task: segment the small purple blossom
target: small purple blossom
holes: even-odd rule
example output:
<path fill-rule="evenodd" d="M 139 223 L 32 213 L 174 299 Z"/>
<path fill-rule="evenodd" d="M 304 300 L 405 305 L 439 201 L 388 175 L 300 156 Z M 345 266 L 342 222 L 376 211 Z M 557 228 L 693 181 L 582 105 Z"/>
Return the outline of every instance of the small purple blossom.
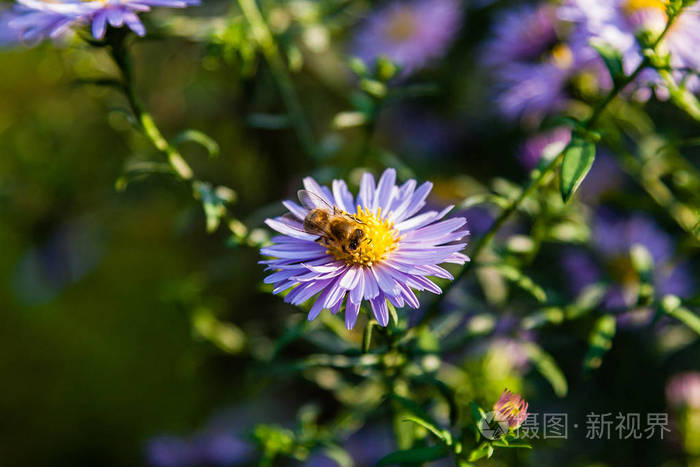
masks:
<path fill-rule="evenodd" d="M 274 285 L 273 293 L 277 294 L 292 289 L 285 297 L 285 302 L 299 305 L 316 296 L 308 316 L 309 321 L 316 318 L 324 308 L 336 314 L 345 305 L 345 320 L 348 330 L 355 325 L 362 302 L 368 302 L 376 319 L 383 327 L 389 322 L 388 302 L 399 308 L 407 306 L 418 308 L 420 303 L 413 290 L 441 293 L 441 289 L 427 277 L 453 279 L 452 275 L 438 264 L 445 263 L 463 264 L 469 259 L 461 252 L 466 244 L 461 241 L 468 233 L 464 217 L 440 221 L 452 208 L 420 213 L 433 186 L 429 181 L 417 187 L 416 180 L 409 180 L 401 185 L 396 185 L 396 170 L 387 168 L 377 184 L 371 173 L 362 174 L 358 197 L 353 197 L 344 181 L 334 179 L 331 189 L 320 185 L 310 177 L 304 179 L 304 188 L 320 199 L 317 207 L 332 206 L 357 218 L 365 235 L 359 247 L 351 253 L 338 245 L 319 242 L 319 236 L 304 232 L 303 222 L 309 211 L 290 200 L 283 203 L 292 215 L 266 220 L 267 225 L 283 235 L 272 238 L 273 245 L 261 248 L 261 255 L 273 258 L 261 261 L 271 273 L 264 282 Z"/>
<path fill-rule="evenodd" d="M 700 372 L 694 371 L 687 372 L 674 375 L 667 383 L 666 388 L 666 396 L 668 401 L 673 407 L 680 408 L 687 408 L 700 409 Z"/>
<path fill-rule="evenodd" d="M 512 431 L 520 427 L 527 417 L 528 403 L 518 394 L 514 394 L 505 389 L 498 401 L 493 405 L 494 417 L 495 420 L 502 423 L 505 422 Z"/>
<path fill-rule="evenodd" d="M 396 0 L 377 11 L 372 13 L 356 33 L 351 49 L 351 53 L 372 65 L 377 58 L 385 57 L 402 66 L 402 75 L 407 76 L 424 67 L 430 61 L 443 55 L 453 40 L 459 29 L 461 22 L 461 4 L 459 0 L 423 0 L 401 1 Z"/>
<path fill-rule="evenodd" d="M 629 74 L 641 63 L 643 56 L 635 35 L 642 29 L 658 34 L 662 31 L 666 23 L 665 2 L 658 0 L 568 0 L 560 9 L 559 14 L 562 19 L 575 23 L 576 27 L 575 35 L 583 45 L 593 40 L 607 44 L 622 52 L 624 71 Z M 686 8 L 668 31 L 660 46 L 671 54 L 671 66 L 676 69 L 700 70 L 700 56 L 697 52 L 700 42 L 700 5 L 694 5 Z M 662 82 L 660 78 L 653 70 L 647 70 L 638 78 L 638 85 L 649 82 L 653 84 Z M 686 76 L 686 85 L 693 90 L 700 89 L 700 79 L 693 74 Z M 584 45 L 583 55 L 589 58 L 597 58 L 592 47 Z M 678 78 L 683 77 L 684 73 L 678 72 Z M 639 93 L 638 97 L 649 94 Z"/>

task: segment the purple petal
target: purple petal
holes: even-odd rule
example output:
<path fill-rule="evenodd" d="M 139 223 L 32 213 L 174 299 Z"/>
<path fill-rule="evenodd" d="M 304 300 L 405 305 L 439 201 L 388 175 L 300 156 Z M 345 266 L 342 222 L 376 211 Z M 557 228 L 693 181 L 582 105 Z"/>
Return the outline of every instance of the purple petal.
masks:
<path fill-rule="evenodd" d="M 373 205 L 382 209 L 385 217 L 391 205 L 391 197 L 394 187 L 395 189 L 396 173 L 395 169 L 386 169 L 380 179 L 377 188 Z"/>
<path fill-rule="evenodd" d="M 103 38 L 105 34 L 106 28 L 107 15 L 105 11 L 98 11 L 93 19 L 92 26 L 92 33 L 94 38 L 99 40 Z"/>
<path fill-rule="evenodd" d="M 386 298 L 381 294 L 375 298 L 370 300 L 370 302 L 374 317 L 381 326 L 387 326 L 389 319 L 389 313 Z"/>
<path fill-rule="evenodd" d="M 341 180 L 335 180 L 332 182 L 333 196 L 335 200 L 335 204 L 342 209 L 347 212 L 356 212 L 356 206 L 354 206 L 354 199 L 347 186 L 345 182 Z"/>
<path fill-rule="evenodd" d="M 396 212 L 394 219 L 395 222 L 400 222 L 416 213 L 425 206 L 425 200 L 432 189 L 433 184 L 429 182 L 425 182 L 419 187 L 415 191 L 411 197 L 406 209 L 402 212 Z"/>
<path fill-rule="evenodd" d="M 376 297 L 379 293 L 379 288 L 375 278 L 370 268 L 363 268 L 364 288 L 364 298 L 370 299 Z"/>
<path fill-rule="evenodd" d="M 359 315 L 360 303 L 355 303 L 351 300 L 347 300 L 346 304 L 345 313 L 345 322 L 347 330 L 351 330 L 354 326 Z"/>
<path fill-rule="evenodd" d="M 359 307 L 364 297 L 365 280 L 364 277 L 364 268 L 360 267 L 358 270 L 358 276 L 357 283 L 354 288 L 350 289 L 349 300 Z"/>
<path fill-rule="evenodd" d="M 285 235 L 299 239 L 313 241 L 319 236 L 310 234 L 304 231 L 301 223 L 295 225 L 290 221 L 286 220 L 283 218 L 279 218 L 275 219 L 268 219 L 264 222 L 274 230 Z"/>
<path fill-rule="evenodd" d="M 107 20 L 110 25 L 118 28 L 119 27 L 123 26 L 125 19 L 124 20 L 125 15 L 125 11 L 119 8 L 111 8 L 107 10 Z"/>
<path fill-rule="evenodd" d="M 289 200 L 282 201 L 282 203 L 290 212 L 300 220 L 303 221 L 308 213 L 308 210 Z"/>
<path fill-rule="evenodd" d="M 375 195 L 375 181 L 373 176 L 369 173 L 364 173 L 361 180 L 360 185 L 357 202 L 356 204 L 358 204 L 364 207 L 373 211 L 374 208 L 373 203 Z"/>
<path fill-rule="evenodd" d="M 311 177 L 307 177 L 303 179 L 303 184 L 306 190 L 318 196 L 329 205 L 332 206 L 335 204 L 327 192 L 329 190 L 323 190 L 321 186 Z M 326 207 L 324 206 L 316 206 L 319 207 Z"/>
<path fill-rule="evenodd" d="M 139 19 L 137 15 L 131 12 L 127 12 L 124 14 L 124 18 L 127 25 L 134 33 L 141 37 L 145 36 L 146 32 L 145 28 Z"/>

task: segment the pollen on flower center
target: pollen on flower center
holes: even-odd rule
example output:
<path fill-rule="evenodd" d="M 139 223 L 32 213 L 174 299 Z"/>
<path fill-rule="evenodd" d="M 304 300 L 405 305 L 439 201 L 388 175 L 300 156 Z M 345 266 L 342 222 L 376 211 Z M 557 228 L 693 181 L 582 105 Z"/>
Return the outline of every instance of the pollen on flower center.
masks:
<path fill-rule="evenodd" d="M 386 33 L 388 38 L 394 41 L 399 42 L 407 39 L 413 35 L 417 27 L 416 19 L 413 13 L 408 9 L 401 9 L 393 14 L 387 28 Z"/>
<path fill-rule="evenodd" d="M 381 208 L 378 209 L 376 214 L 358 205 L 356 214 L 353 216 L 362 223 L 358 227 L 364 231 L 364 237 L 360 244 L 359 248 L 352 252 L 342 249 L 343 245 L 335 244 L 330 245 L 327 252 L 339 260 L 351 264 L 367 266 L 371 266 L 386 259 L 389 253 L 397 249 L 399 243 L 400 237 L 398 233 L 394 228 L 393 222 L 381 218 Z"/>
<path fill-rule="evenodd" d="M 627 11 L 631 13 L 644 9 L 657 9 L 663 12 L 667 11 L 666 10 L 666 6 L 664 1 L 660 0 L 627 0 L 625 7 L 626 7 Z"/>

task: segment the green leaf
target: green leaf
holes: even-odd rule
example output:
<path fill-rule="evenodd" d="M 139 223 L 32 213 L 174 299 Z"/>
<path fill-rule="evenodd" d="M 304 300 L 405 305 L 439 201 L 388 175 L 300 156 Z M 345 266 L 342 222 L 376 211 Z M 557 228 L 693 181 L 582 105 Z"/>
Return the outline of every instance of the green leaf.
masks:
<path fill-rule="evenodd" d="M 661 308 L 664 313 L 682 322 L 691 329 L 700 335 L 700 317 L 688 309 L 682 306 L 681 300 L 677 297 L 672 295 L 667 295 L 663 297 L 661 304 Z"/>
<path fill-rule="evenodd" d="M 429 423 L 422 419 L 413 416 L 409 416 L 402 419 L 404 421 L 412 422 L 424 428 L 429 431 L 435 436 L 442 442 L 448 446 L 452 444 L 452 438 L 450 432 L 445 430 L 441 430 L 437 427 L 430 423 Z"/>
<path fill-rule="evenodd" d="M 490 458 L 489 452 L 494 450 L 489 443 L 484 442 L 478 447 L 470 452 L 468 459 L 468 461 L 473 462 L 478 460 L 488 455 Z"/>
<path fill-rule="evenodd" d="M 522 343 L 523 348 L 528 357 L 538 371 L 550 384 L 558 397 L 565 397 L 568 391 L 568 385 L 565 377 L 553 358 L 536 344 L 531 343 Z"/>
<path fill-rule="evenodd" d="M 440 431 L 438 427 L 438 423 L 422 408 L 414 401 L 395 394 L 388 396 L 393 399 L 410 412 L 416 417 L 433 426 L 436 430 Z"/>
<path fill-rule="evenodd" d="M 568 201 L 578 188 L 589 171 L 595 158 L 595 145 L 590 141 L 584 139 L 575 135 L 564 151 L 564 156 L 561 168 L 561 193 L 564 203 Z"/>
<path fill-rule="evenodd" d="M 532 446 L 528 443 L 524 441 L 516 440 L 512 440 L 507 442 L 503 442 L 506 440 L 498 440 L 491 443 L 495 446 L 506 448 L 519 448 L 532 449 Z"/>
<path fill-rule="evenodd" d="M 519 287 L 529 293 L 538 301 L 542 303 L 546 301 L 547 297 L 545 291 L 530 278 L 515 267 L 504 264 L 498 264 L 500 265 L 491 266 L 505 278 L 514 283 Z"/>
<path fill-rule="evenodd" d="M 589 339 L 589 348 L 584 360 L 584 372 L 588 372 L 596 369 L 600 367 L 602 363 L 602 357 L 609 351 L 612 346 L 612 341 L 616 332 L 616 319 L 611 315 L 607 314 L 600 317 L 595 323 Z"/>
<path fill-rule="evenodd" d="M 598 53 L 603 60 L 610 75 L 614 83 L 616 83 L 625 76 L 622 59 L 622 54 L 616 49 L 607 44 L 597 41 L 590 44 Z"/>
<path fill-rule="evenodd" d="M 417 464 L 434 461 L 446 457 L 448 453 L 448 450 L 442 446 L 430 446 L 428 447 L 420 447 L 404 450 L 394 452 L 385 456 L 378 461 L 376 465 L 378 467 L 411 463 Z"/>
<path fill-rule="evenodd" d="M 215 140 L 199 130 L 189 129 L 180 133 L 173 138 L 172 144 L 176 146 L 184 142 L 191 142 L 199 144 L 206 149 L 210 157 L 214 158 L 218 156 L 220 151 L 219 145 Z"/>

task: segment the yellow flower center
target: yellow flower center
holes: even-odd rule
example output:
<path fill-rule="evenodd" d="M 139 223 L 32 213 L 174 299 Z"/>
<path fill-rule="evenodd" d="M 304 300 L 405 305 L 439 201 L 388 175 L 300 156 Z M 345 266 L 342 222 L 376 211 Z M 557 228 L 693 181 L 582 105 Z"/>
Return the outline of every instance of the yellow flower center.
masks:
<path fill-rule="evenodd" d="M 627 0 L 625 7 L 630 14 L 643 9 L 656 9 L 661 11 L 665 13 L 666 9 L 666 3 L 662 0 Z"/>
<path fill-rule="evenodd" d="M 571 50 L 566 44 L 560 43 L 553 48 L 551 53 L 553 62 L 558 68 L 563 69 L 567 69 L 573 65 L 574 58 Z"/>
<path fill-rule="evenodd" d="M 397 249 L 400 237 L 392 222 L 386 219 L 381 219 L 381 207 L 376 214 L 358 205 L 357 212 L 354 217 L 362 223 L 358 226 L 365 234 L 358 248 L 351 252 L 343 249 L 343 245 L 335 243 L 329 245 L 327 253 L 332 254 L 337 260 L 342 261 L 349 265 L 371 266 L 386 259 L 389 253 Z"/>
<path fill-rule="evenodd" d="M 409 38 L 415 33 L 417 26 L 416 18 L 413 13 L 408 9 L 402 9 L 395 12 L 392 17 L 386 31 L 386 34 L 388 38 L 396 42 L 400 42 Z"/>

